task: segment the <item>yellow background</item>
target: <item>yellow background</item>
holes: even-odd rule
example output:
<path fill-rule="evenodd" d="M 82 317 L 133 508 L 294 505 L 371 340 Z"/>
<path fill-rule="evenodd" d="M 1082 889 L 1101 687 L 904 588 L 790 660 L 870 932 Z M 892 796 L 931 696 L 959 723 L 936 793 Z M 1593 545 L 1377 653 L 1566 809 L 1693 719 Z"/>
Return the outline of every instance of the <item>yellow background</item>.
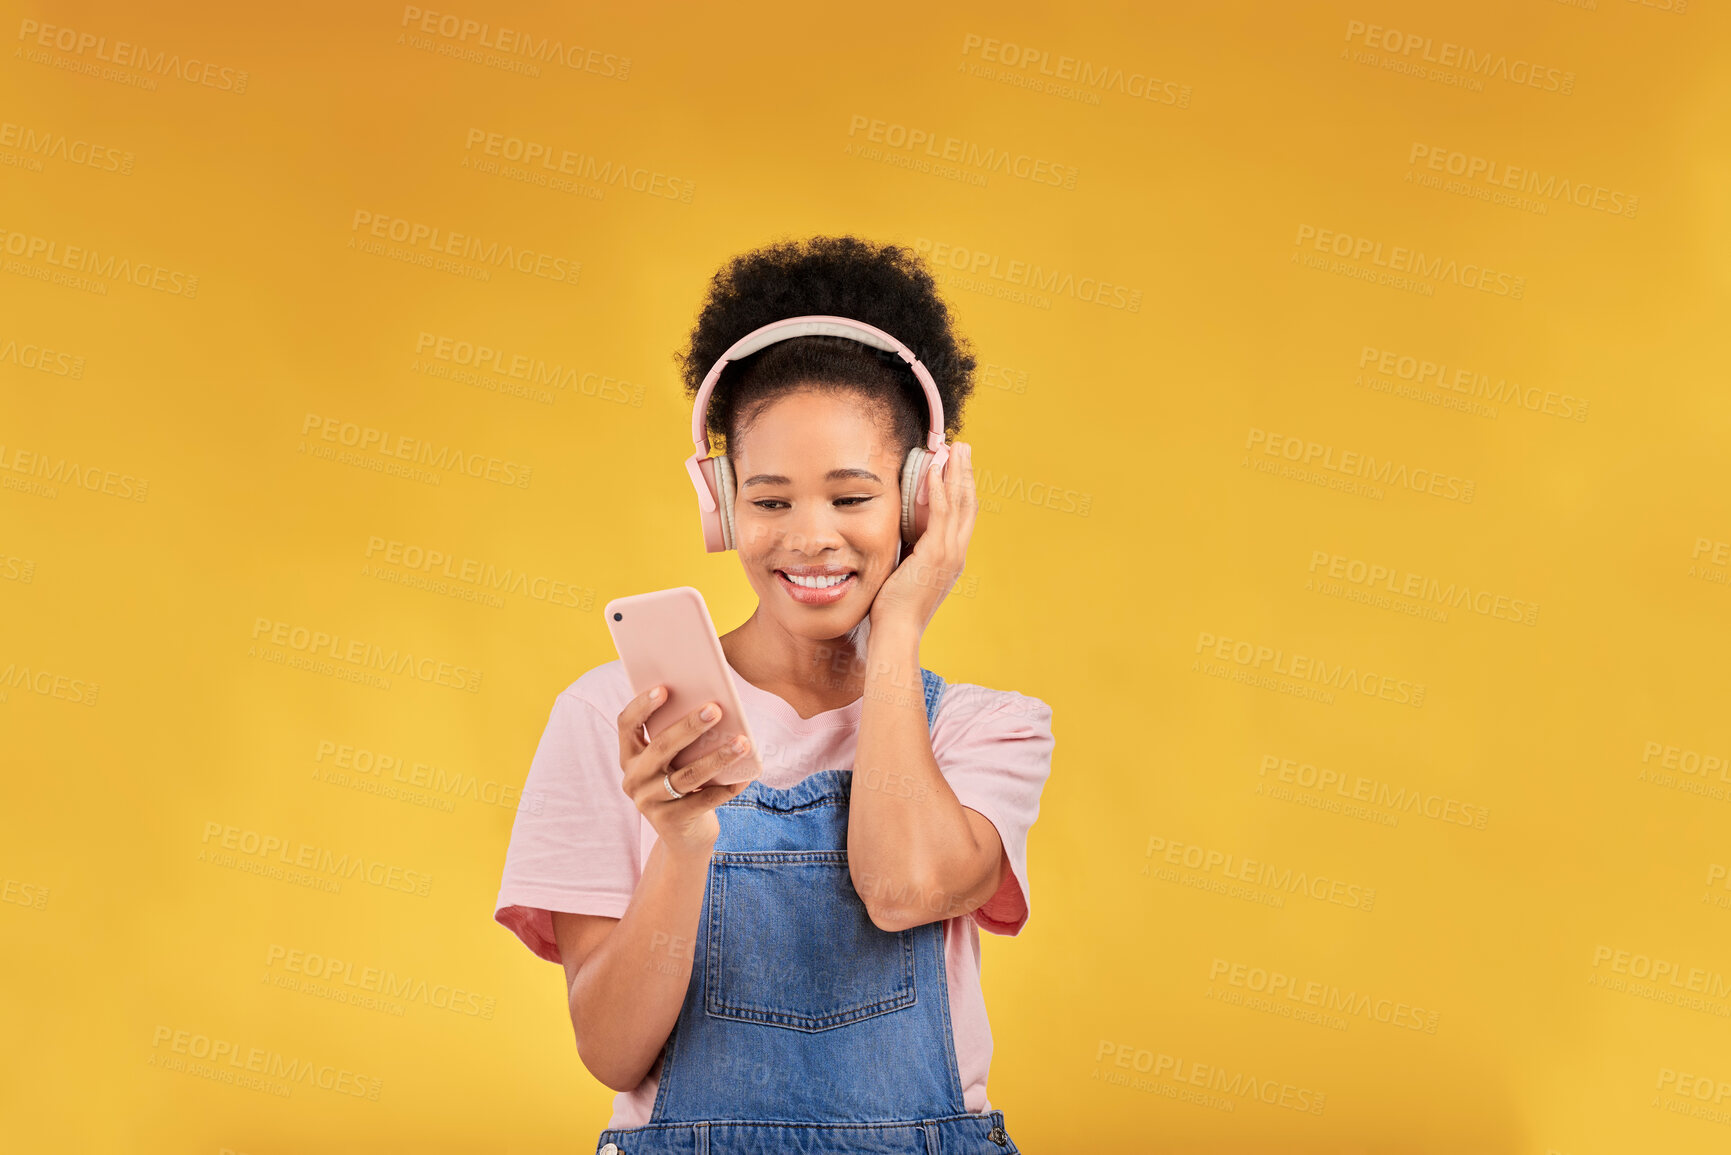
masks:
<path fill-rule="evenodd" d="M 984 981 L 996 1039 L 989 1095 L 1024 1151 L 1711 1152 L 1731 1144 L 1731 887 L 1724 755 L 1731 507 L 1726 499 L 1728 21 L 1717 5 L 1599 2 L 1354 3 L 1289 5 L 934 5 L 591 8 L 521 3 L 433 10 L 594 51 L 528 74 L 384 5 L 6 4 L 0 146 L 0 622 L 0 877 L 0 1111 L 9 1149 L 100 1152 L 591 1151 L 613 1097 L 579 1065 L 555 970 L 490 921 L 514 804 L 555 693 L 613 653 L 599 610 L 611 596 L 691 583 L 726 631 L 753 606 L 734 556 L 704 554 L 687 475 L 689 411 L 671 363 L 713 270 L 733 254 L 778 238 L 839 231 L 927 247 L 983 373 L 965 419 L 984 498 L 964 580 L 927 631 L 921 661 L 949 678 L 1031 693 L 1053 705 L 1057 754 L 1030 845 L 1032 920 L 1016 940 L 984 936 Z M 419 223 L 579 264 L 574 284 L 492 266 L 487 280 L 366 251 L 357 212 Z M 324 418 L 532 469 L 524 486 L 438 469 L 435 484 L 319 456 Z M 383 688 L 292 665 L 263 620 L 480 671 L 476 692 L 404 675 Z M 480 131 L 688 184 L 690 203 L 613 183 L 535 184 L 473 166 Z M 573 374 L 539 399 L 442 375 L 421 334 L 518 353 Z M 377 1099 L 298 1082 L 287 1097 L 203 1076 L 188 1051 L 217 1043 L 369 1082 Z M 1549 198 L 1499 204 L 1485 179 L 1447 186 L 1452 153 L 1637 201 L 1632 216 Z M 1439 272 L 1411 287 L 1362 279 L 1314 243 L 1381 244 L 1354 268 L 1377 276 L 1398 246 L 1506 276 L 1481 292 Z M 249 837 L 351 857 L 382 873 L 325 890 L 256 872 Z M 430 992 L 369 1008 L 305 986 L 288 952 L 390 973 Z M 534 578 L 522 591 L 406 584 L 373 539 Z M 1368 56 L 1396 43 L 1439 58 L 1446 41 L 1570 87 L 1395 70 Z M 1318 700 L 1292 672 L 1248 682 L 1255 647 L 1392 680 Z M 1352 887 L 1353 898 L 1227 893 L 1225 856 Z M 1404 356 L 1517 389 L 1481 411 L 1400 378 Z M 1248 998 L 1274 973 L 1357 1001 L 1321 1023 Z M 100 273 L 57 283 L 68 245 L 163 269 L 171 292 Z M 1353 812 L 1285 759 L 1426 800 Z M 1326 578 L 1328 559 L 1385 566 L 1433 594 L 1404 600 Z M 181 59 L 177 76 L 39 32 L 45 25 Z M 1355 491 L 1344 453 L 1445 479 Z M 892 143 L 909 129 L 960 142 L 951 169 Z M 1107 76 L 1060 92 L 1024 83 L 1072 58 Z M 1070 189 L 981 163 L 988 148 L 1076 178 Z M 1299 1095 L 1320 1114 L 1222 1091 L 1216 1078 Z M 418 765 L 444 776 L 403 799 L 371 790 Z M 1310 478 L 1283 473 L 1270 443 L 1325 455 Z M 1140 293 L 1136 311 L 1083 300 L 1098 281 Z M 333 776 L 341 746 L 400 760 Z M 1487 818 L 1482 829 L 1422 813 L 1449 800 Z M 1050 291 L 1011 280 L 1034 264 Z"/>

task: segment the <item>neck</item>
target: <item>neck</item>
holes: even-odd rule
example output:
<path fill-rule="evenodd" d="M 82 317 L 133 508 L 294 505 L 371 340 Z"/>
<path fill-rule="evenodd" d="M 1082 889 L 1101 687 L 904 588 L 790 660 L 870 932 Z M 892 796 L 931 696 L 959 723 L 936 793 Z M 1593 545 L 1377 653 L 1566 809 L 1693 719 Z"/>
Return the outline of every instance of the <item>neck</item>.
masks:
<path fill-rule="evenodd" d="M 833 639 L 815 639 L 792 634 L 762 613 L 761 604 L 745 622 L 719 639 L 729 663 L 745 679 L 758 687 L 774 686 L 803 687 L 839 695 L 850 701 L 863 692 L 869 616 L 848 632 Z"/>

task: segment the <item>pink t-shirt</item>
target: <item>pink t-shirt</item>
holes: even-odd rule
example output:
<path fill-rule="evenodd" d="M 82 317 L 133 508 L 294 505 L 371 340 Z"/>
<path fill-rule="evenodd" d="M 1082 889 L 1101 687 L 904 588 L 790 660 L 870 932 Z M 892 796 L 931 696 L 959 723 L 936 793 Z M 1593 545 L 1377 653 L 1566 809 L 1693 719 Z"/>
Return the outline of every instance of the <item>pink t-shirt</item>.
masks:
<path fill-rule="evenodd" d="M 633 695 L 622 662 L 615 660 L 589 670 L 556 697 L 522 792 L 541 805 L 517 809 L 494 916 L 542 958 L 561 964 L 550 911 L 622 917 L 650 854 L 657 833 L 621 789 L 617 716 Z M 1028 920 L 1030 905 L 1025 851 L 1054 748 L 1050 708 L 1040 699 L 965 683 L 946 683 L 931 734 L 935 760 L 961 804 L 989 818 L 1000 836 L 1011 867 L 995 897 L 967 915 L 943 920 L 948 993 L 964 1107 L 979 1114 L 991 1109 L 985 1089 L 993 1044 L 981 984 L 978 926 L 1000 935 L 1017 935 Z M 746 681 L 729 666 L 764 766 L 763 784 L 782 789 L 821 769 L 852 769 L 863 699 L 803 720 L 787 701 Z M 646 1124 L 658 1090 L 659 1058 L 639 1087 L 616 1095 L 610 1129 Z"/>

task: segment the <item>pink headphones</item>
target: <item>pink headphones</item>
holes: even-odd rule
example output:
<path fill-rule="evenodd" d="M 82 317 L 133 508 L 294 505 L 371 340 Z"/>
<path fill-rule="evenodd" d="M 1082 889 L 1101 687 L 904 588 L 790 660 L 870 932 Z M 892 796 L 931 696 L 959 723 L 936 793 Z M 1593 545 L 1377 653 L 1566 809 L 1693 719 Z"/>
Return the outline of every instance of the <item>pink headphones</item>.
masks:
<path fill-rule="evenodd" d="M 941 400 L 929 371 L 908 347 L 886 332 L 859 321 L 828 315 L 806 315 L 781 320 L 763 326 L 738 339 L 709 370 L 695 398 L 692 427 L 694 452 L 685 463 L 697 495 L 707 552 L 736 549 L 733 515 L 735 490 L 732 466 L 727 454 L 709 455 L 705 426 L 708 400 L 725 366 L 776 342 L 806 335 L 840 336 L 897 354 L 910 366 L 926 394 L 930 418 L 926 445 L 911 447 L 900 474 L 902 540 L 910 546 L 925 531 L 930 507 L 926 493 L 927 469 L 933 462 L 941 473 L 950 452 L 944 438 L 944 420 Z"/>

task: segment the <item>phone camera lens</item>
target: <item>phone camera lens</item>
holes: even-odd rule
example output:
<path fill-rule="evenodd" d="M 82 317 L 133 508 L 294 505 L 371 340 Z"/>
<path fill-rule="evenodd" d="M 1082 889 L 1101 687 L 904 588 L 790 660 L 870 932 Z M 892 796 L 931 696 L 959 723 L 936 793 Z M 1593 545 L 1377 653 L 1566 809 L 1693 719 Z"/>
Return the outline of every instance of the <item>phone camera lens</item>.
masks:
<path fill-rule="evenodd" d="M 622 614 L 619 612 L 615 612 L 613 615 L 613 619 L 616 621 L 622 620 Z"/>

